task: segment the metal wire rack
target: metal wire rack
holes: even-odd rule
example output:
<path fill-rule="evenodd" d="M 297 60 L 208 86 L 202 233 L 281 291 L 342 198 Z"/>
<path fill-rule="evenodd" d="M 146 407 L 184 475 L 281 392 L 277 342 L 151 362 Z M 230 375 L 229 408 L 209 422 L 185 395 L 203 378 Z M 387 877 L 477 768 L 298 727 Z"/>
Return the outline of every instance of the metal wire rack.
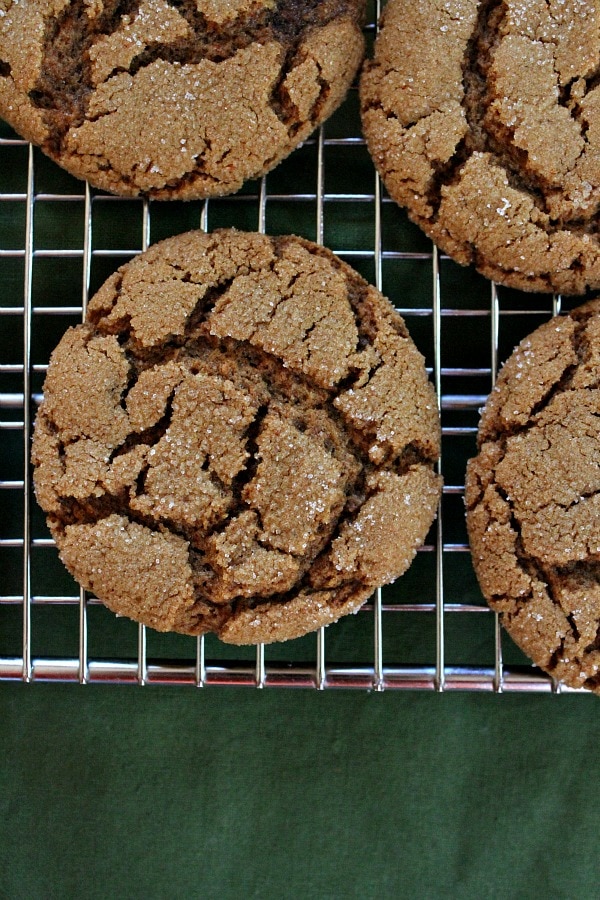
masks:
<path fill-rule="evenodd" d="M 519 340 L 561 306 L 561 298 L 504 291 L 441 255 L 383 192 L 361 135 L 355 87 L 337 114 L 272 173 L 233 197 L 195 203 L 152 203 L 108 196 L 74 180 L 0 123 L 0 504 L 0 680 L 49 681 L 285 687 L 494 691 L 561 691 L 560 686 L 531 666 L 501 629 L 480 595 L 470 561 L 462 503 L 465 463 L 474 452 L 478 415 L 498 367 Z M 437 521 L 409 572 L 396 584 L 383 589 L 356 615 L 302 639 L 270 647 L 231 648 L 211 636 L 196 639 L 175 635 L 159 635 L 109 613 L 96 599 L 81 591 L 62 567 L 33 495 L 29 458 L 31 430 L 50 353 L 67 326 L 82 319 L 88 298 L 114 269 L 158 239 L 196 227 L 211 230 L 222 225 L 277 234 L 294 233 L 326 244 L 390 297 L 402 315 L 427 361 L 439 397 L 443 438 L 440 466 L 445 485 Z M 372 39 L 379 9 L 373 7 L 366 33 Z"/>

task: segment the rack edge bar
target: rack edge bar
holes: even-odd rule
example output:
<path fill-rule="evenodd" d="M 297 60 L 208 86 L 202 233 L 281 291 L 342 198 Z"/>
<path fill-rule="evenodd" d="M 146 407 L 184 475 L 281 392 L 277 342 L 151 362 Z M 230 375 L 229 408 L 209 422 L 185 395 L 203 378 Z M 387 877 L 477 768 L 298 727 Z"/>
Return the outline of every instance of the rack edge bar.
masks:
<path fill-rule="evenodd" d="M 475 692 L 498 692 L 494 667 L 445 667 L 444 692 L 470 691 Z M 436 667 L 384 667 L 382 673 L 382 687 L 386 690 L 413 690 L 434 691 L 436 687 Z M 88 684 L 138 684 L 138 661 L 111 661 L 89 660 Z M 371 666 L 328 666 L 325 671 L 325 686 L 329 688 L 372 690 L 376 687 L 376 673 Z M 38 658 L 31 660 L 31 682 L 79 682 L 79 662 L 78 658 L 58 659 Z M 271 666 L 265 666 L 264 687 L 281 688 L 319 688 L 316 668 L 306 665 L 292 668 Z M 503 674 L 502 692 L 556 692 L 556 686 L 549 677 L 536 670 L 506 667 Z M 208 687 L 216 685 L 257 687 L 255 665 L 241 666 L 206 665 L 204 679 L 198 687 Z M 191 661 L 184 664 L 160 664 L 149 662 L 147 669 L 147 685 L 197 685 L 196 665 Z M 20 657 L 0 657 L 0 681 L 18 681 L 22 679 L 23 662 Z M 560 686 L 560 693 L 579 693 L 590 695 L 588 691 L 579 691 Z"/>

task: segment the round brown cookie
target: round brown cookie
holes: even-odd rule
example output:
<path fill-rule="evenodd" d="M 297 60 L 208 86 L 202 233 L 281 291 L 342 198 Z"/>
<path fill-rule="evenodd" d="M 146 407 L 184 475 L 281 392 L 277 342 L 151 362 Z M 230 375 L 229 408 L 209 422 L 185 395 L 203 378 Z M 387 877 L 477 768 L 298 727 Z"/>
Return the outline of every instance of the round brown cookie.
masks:
<path fill-rule="evenodd" d="M 600 693 L 600 300 L 595 300 L 564 316 L 552 318 L 521 343 L 504 366 L 482 414 L 478 437 L 479 455 L 468 464 L 466 483 L 467 522 L 476 573 L 487 602 L 497 611 L 510 634 L 539 667 L 572 687 L 586 687 Z"/>
<path fill-rule="evenodd" d="M 481 273 L 500 283 L 526 290 L 578 293 L 600 286 L 600 84 L 600 6 L 590 0 L 486 0 L 390 0 L 383 15 L 373 61 L 366 65 L 361 81 L 361 105 L 364 129 L 370 152 L 391 196 L 408 210 L 410 216 L 442 249 L 461 264 L 473 263 Z"/>
<path fill-rule="evenodd" d="M 112 275 L 89 304 L 86 323 L 68 331 L 51 358 L 35 428 L 33 455 L 36 493 L 67 569 L 111 609 L 158 629 L 197 634 L 212 630 L 231 643 L 268 642 L 296 637 L 358 609 L 378 586 L 391 581 L 407 568 L 433 521 L 441 484 L 432 467 L 440 449 L 437 404 L 420 355 L 390 302 L 329 251 L 299 238 L 221 231 L 210 234 L 195 231 L 155 245 Z"/>
<path fill-rule="evenodd" d="M 340 104 L 359 66 L 364 47 L 360 27 L 365 0 L 28 0 L 0 0 L 0 115 L 68 171 L 102 189 L 129 196 L 143 194 L 159 199 L 188 199 L 236 192 L 247 179 L 259 177 L 276 165 Z"/>

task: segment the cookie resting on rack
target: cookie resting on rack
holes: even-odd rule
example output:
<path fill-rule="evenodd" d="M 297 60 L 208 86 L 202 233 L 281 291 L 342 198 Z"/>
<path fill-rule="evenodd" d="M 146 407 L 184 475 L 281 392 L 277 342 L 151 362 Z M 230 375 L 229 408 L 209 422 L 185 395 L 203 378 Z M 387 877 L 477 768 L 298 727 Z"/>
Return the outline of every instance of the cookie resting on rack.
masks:
<path fill-rule="evenodd" d="M 419 353 L 391 303 L 328 250 L 296 237 L 273 238 L 251 233 L 220 231 L 211 234 L 192 232 L 158 243 L 113 274 L 90 302 L 85 324 L 69 329 L 51 357 L 35 427 L 33 451 L 35 489 L 63 561 L 72 574 L 111 609 L 159 630 L 199 634 L 211 631 L 230 643 L 268 642 L 297 637 L 357 610 L 377 588 L 405 572 L 434 519 L 441 482 L 434 470 L 440 437 L 436 398 Z"/>
<path fill-rule="evenodd" d="M 189 199 L 234 193 L 246 180 L 259 177 L 274 167 L 339 106 L 355 75 L 363 55 L 362 21 L 364 0 L 26 0 L 0 0 L 0 114 L 18 133 L 38 146 L 69 172 L 99 188 L 126 196 L 144 195 L 158 199 Z"/>
<path fill-rule="evenodd" d="M 478 437 L 479 455 L 468 464 L 466 487 L 467 521 L 475 568 L 483 593 L 512 637 L 539 667 L 566 685 L 600 692 L 600 300 L 595 300 L 566 315 L 552 318 L 521 343 L 504 366 L 482 414 Z"/>
<path fill-rule="evenodd" d="M 390 0 L 384 11 L 373 61 L 366 65 L 361 81 L 361 107 L 364 130 L 370 152 L 392 198 L 408 209 L 409 216 L 447 253 L 461 264 L 473 264 L 484 275 L 500 283 L 523 290 L 577 294 L 600 287 L 600 84 L 600 4 L 589 0 L 423 0 Z"/>

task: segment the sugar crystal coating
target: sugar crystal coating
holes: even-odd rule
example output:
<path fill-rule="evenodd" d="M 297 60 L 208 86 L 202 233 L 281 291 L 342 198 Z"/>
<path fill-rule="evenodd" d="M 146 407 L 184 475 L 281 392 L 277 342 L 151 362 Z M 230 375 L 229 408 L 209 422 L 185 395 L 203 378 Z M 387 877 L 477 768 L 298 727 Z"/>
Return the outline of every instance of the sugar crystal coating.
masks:
<path fill-rule="evenodd" d="M 421 358 L 391 303 L 329 251 L 298 238 L 219 231 L 212 234 L 193 232 L 158 243 L 113 274 L 89 303 L 86 323 L 68 330 L 52 356 L 36 423 L 32 454 L 36 493 L 67 569 L 110 608 L 157 629 L 196 634 L 213 631 L 229 642 L 250 643 L 296 637 L 358 609 L 376 588 L 404 572 L 433 522 L 441 481 L 433 470 L 440 438 L 436 399 Z"/>
<path fill-rule="evenodd" d="M 600 301 L 594 300 L 563 317 L 552 318 L 523 341 L 503 367 L 481 417 L 478 456 L 469 462 L 466 483 L 467 521 L 475 569 L 484 595 L 493 609 L 499 612 L 509 633 L 538 666 L 571 687 L 585 687 L 600 693 L 600 364 Z"/>
<path fill-rule="evenodd" d="M 0 0 L 0 117 L 74 175 L 108 191 L 127 196 L 147 195 L 157 199 L 188 199 L 236 192 L 246 180 L 261 176 L 283 159 L 341 104 L 364 53 L 361 26 L 364 0 L 144 0 Z"/>
<path fill-rule="evenodd" d="M 367 145 L 391 195 L 441 248 L 461 264 L 471 264 L 494 281 L 520 289 L 578 294 L 600 286 L 600 247 L 598 239 L 600 200 L 600 6 L 591 0 L 449 0 L 390 0 L 384 11 L 373 60 L 365 66 L 361 82 L 361 110 Z"/>

